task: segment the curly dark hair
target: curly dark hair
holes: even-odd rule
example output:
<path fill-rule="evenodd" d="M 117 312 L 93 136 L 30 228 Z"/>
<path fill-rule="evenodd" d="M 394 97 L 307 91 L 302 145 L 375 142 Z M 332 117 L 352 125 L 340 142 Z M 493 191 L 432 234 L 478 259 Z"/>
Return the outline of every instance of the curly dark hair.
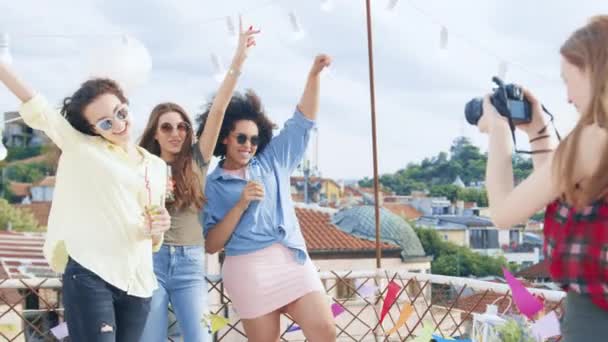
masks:
<path fill-rule="evenodd" d="M 253 121 L 258 127 L 260 140 L 257 149 L 256 154 L 261 153 L 272 139 L 273 135 L 273 130 L 276 126 L 266 115 L 262 107 L 260 98 L 251 90 L 247 90 L 245 94 L 235 92 L 226 110 L 224 118 L 213 155 L 221 158 L 225 158 L 226 152 L 226 146 L 222 142 L 235 128 L 236 122 L 243 120 Z M 196 135 L 200 138 L 205 126 L 208 117 L 212 102 L 206 106 L 205 112 L 199 115 L 196 120 L 198 124 Z"/>
<path fill-rule="evenodd" d="M 119 98 L 122 103 L 127 104 L 129 103 L 120 86 L 114 80 L 103 78 L 95 78 L 84 82 L 76 92 L 72 96 L 64 98 L 61 113 L 76 130 L 88 135 L 97 136 L 98 134 L 94 132 L 92 125 L 87 120 L 84 115 L 85 108 L 98 97 L 105 94 L 112 94 Z"/>

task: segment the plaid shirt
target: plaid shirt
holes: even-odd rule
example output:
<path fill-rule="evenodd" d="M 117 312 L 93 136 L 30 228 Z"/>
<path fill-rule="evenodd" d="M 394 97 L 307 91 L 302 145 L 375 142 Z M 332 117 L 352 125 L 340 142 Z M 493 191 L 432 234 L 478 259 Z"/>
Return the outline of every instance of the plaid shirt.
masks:
<path fill-rule="evenodd" d="M 603 309 L 608 311 L 608 202 L 598 201 L 580 211 L 560 201 L 556 201 L 549 205 L 546 210 L 544 231 L 545 237 L 544 253 L 549 261 L 549 270 L 553 279 L 567 289 L 589 296 L 594 304 Z"/>

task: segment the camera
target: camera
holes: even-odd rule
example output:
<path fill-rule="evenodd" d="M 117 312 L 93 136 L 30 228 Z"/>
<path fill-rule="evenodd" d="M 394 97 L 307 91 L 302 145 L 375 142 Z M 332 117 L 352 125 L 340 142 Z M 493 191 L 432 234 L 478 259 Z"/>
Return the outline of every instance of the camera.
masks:
<path fill-rule="evenodd" d="M 490 101 L 499 114 L 509 119 L 515 125 L 526 123 L 530 123 L 532 119 L 532 111 L 530 103 L 525 97 L 522 88 L 514 84 L 505 84 L 500 78 L 495 76 L 491 79 L 498 86 L 490 97 Z M 465 108 L 465 117 L 468 123 L 472 125 L 476 125 L 483 114 L 483 98 L 478 98 L 473 99 L 466 103 Z"/>

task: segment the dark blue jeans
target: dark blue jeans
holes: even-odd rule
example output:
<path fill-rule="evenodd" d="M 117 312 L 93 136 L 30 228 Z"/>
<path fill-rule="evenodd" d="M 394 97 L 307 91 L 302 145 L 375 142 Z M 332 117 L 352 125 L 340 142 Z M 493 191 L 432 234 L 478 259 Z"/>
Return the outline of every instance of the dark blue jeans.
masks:
<path fill-rule="evenodd" d="M 132 296 L 106 282 L 94 273 L 70 258 L 63 276 L 63 301 L 70 340 L 76 342 L 126 342 L 139 341 L 150 309 L 150 298 L 143 298 Z"/>

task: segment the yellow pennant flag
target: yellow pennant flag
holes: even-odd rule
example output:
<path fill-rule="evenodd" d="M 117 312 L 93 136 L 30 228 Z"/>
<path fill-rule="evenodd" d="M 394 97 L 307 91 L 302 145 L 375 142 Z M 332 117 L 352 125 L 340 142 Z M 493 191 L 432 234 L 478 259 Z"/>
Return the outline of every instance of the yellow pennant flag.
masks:
<path fill-rule="evenodd" d="M 407 320 L 411 315 L 413 311 L 413 306 L 408 303 L 406 303 L 403 308 L 401 312 L 400 316 L 397 322 L 394 327 L 387 332 L 386 335 L 389 336 L 394 333 L 405 324 Z"/>
<path fill-rule="evenodd" d="M 205 324 L 208 328 L 211 333 L 214 333 L 218 331 L 228 325 L 229 321 L 228 319 L 222 316 L 214 314 L 207 314 L 203 319 L 203 320 Z"/>
<path fill-rule="evenodd" d="M 427 342 L 431 341 L 433 332 L 434 330 L 433 326 L 431 322 L 425 322 L 425 324 L 422 330 L 418 336 L 412 341 L 415 342 Z"/>

